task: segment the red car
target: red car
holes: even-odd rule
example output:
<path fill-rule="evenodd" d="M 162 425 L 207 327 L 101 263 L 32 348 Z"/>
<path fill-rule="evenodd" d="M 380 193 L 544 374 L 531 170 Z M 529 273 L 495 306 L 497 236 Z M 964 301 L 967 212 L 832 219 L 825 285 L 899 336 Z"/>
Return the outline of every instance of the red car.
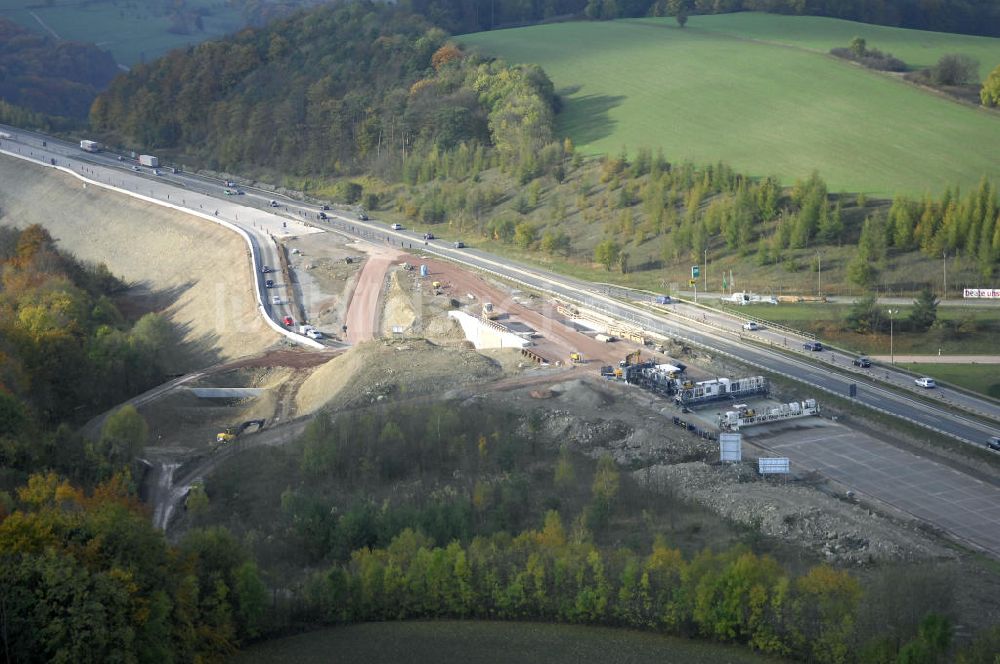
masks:
<path fill-rule="evenodd" d="M 284 316 L 283 321 L 284 325 L 288 326 L 292 326 L 293 324 L 293 320 L 291 316 Z"/>

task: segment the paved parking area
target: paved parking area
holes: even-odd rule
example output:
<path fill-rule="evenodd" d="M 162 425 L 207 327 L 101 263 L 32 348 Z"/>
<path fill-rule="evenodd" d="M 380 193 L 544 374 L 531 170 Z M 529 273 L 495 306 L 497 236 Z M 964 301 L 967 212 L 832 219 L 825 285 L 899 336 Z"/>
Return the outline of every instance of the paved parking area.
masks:
<path fill-rule="evenodd" d="M 811 418 L 781 424 L 747 428 L 742 431 L 747 441 L 765 448 L 776 456 L 789 456 L 793 473 L 814 470 L 856 492 L 878 499 L 990 552 L 993 556 L 1000 556 L 1000 488 L 969 476 L 945 465 L 901 449 L 828 420 Z"/>

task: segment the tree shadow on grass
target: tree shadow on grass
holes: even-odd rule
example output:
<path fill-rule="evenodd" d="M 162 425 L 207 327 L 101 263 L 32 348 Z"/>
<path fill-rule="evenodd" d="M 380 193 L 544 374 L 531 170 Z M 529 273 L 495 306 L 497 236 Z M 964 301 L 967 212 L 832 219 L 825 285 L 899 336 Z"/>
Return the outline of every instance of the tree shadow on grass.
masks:
<path fill-rule="evenodd" d="M 588 144 L 610 136 L 614 132 L 617 122 L 611 119 L 609 114 L 610 110 L 620 105 L 626 98 L 625 96 L 595 95 L 585 95 L 580 97 L 570 98 L 564 98 L 563 103 L 564 128 L 577 144 Z"/>

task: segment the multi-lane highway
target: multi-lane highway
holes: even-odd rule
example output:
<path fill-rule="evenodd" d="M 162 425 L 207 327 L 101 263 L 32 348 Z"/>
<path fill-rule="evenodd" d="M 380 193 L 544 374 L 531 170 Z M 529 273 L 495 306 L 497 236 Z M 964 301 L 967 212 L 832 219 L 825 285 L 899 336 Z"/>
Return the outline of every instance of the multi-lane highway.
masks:
<path fill-rule="evenodd" d="M 263 263 L 278 265 L 277 255 L 268 235 L 281 235 L 292 224 L 299 233 L 312 226 L 328 227 L 372 241 L 386 243 L 406 249 L 417 249 L 478 269 L 579 304 L 663 336 L 679 338 L 729 356 L 755 367 L 783 375 L 808 386 L 803 395 L 819 390 L 849 398 L 851 384 L 856 386 L 855 402 L 890 414 L 980 447 L 1000 426 L 1000 408 L 990 400 L 965 397 L 982 416 L 976 419 L 949 406 L 933 404 L 874 384 L 871 376 L 847 375 L 825 363 L 761 344 L 749 343 L 731 331 L 723 331 L 706 320 L 700 323 L 694 315 L 678 316 L 666 311 L 653 311 L 644 303 L 625 300 L 620 292 L 610 295 L 607 288 L 524 265 L 471 248 L 456 248 L 452 243 L 439 240 L 425 241 L 421 234 L 405 230 L 391 230 L 384 224 L 356 219 L 331 211 L 326 222 L 317 220 L 317 207 L 245 188 L 246 195 L 224 196 L 224 182 L 162 168 L 160 177 L 145 169 L 136 174 L 130 161 L 119 161 L 115 155 L 83 153 L 76 145 L 11 128 L 1 128 L 13 137 L 0 140 L 0 149 L 69 169 L 86 177 L 194 211 L 211 214 L 245 230 L 259 245 Z M 263 306 L 270 307 L 269 293 L 261 288 Z M 278 208 L 270 207 L 270 200 L 278 201 Z M 284 313 L 280 310 L 271 312 L 274 317 Z"/>

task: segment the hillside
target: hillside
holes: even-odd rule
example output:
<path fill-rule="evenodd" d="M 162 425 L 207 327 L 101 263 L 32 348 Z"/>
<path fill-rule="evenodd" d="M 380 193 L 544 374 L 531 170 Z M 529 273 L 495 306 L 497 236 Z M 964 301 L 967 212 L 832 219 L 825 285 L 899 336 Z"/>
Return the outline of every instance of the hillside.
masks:
<path fill-rule="evenodd" d="M 957 104 L 881 75 L 816 53 L 699 29 L 678 29 L 672 19 L 646 19 L 592 23 L 563 23 L 460 36 L 462 44 L 516 62 L 535 62 L 545 70 L 564 99 L 563 111 L 557 118 L 556 134 L 570 136 L 578 149 L 588 153 L 616 153 L 624 147 L 662 147 L 668 159 L 709 163 L 721 160 L 752 176 L 778 175 L 785 183 L 818 169 L 832 189 L 882 194 L 935 192 L 954 184 L 971 187 L 983 176 L 1000 178 L 1000 115 Z M 729 31 L 745 19 L 758 26 L 762 20 L 756 14 L 701 18 L 703 26 L 725 17 Z M 990 45 L 1000 63 L 1000 40 L 983 40 Z M 784 17 L 785 21 L 805 21 L 808 27 L 815 19 Z M 910 32 L 916 41 L 923 33 Z"/>
<path fill-rule="evenodd" d="M 0 14 L 0 100 L 36 112 L 56 116 L 85 118 L 95 95 L 109 83 L 119 70 L 110 54 L 91 44 L 59 40 L 47 35 L 38 34 L 5 19 Z"/>
<path fill-rule="evenodd" d="M 809 49 L 825 54 L 832 48 L 843 47 L 854 37 L 862 37 L 870 44 L 903 60 L 911 68 L 923 68 L 933 66 L 944 54 L 959 53 L 976 58 L 980 64 L 980 78 L 984 79 L 1000 61 L 1000 39 L 875 25 L 833 18 L 748 13 L 695 16 L 690 18 L 686 29 L 700 30 Z"/>
<path fill-rule="evenodd" d="M 218 2 L 214 0 L 149 0 L 139 3 L 122 4 L 108 0 L 77 2 L 58 0 L 42 3 L 31 0 L 3 0 L 0 4 L 0 17 L 5 17 L 38 34 L 56 39 L 99 44 L 101 48 L 111 52 L 118 63 L 129 66 L 154 59 L 170 50 L 228 34 L 246 25 L 236 2 Z"/>

